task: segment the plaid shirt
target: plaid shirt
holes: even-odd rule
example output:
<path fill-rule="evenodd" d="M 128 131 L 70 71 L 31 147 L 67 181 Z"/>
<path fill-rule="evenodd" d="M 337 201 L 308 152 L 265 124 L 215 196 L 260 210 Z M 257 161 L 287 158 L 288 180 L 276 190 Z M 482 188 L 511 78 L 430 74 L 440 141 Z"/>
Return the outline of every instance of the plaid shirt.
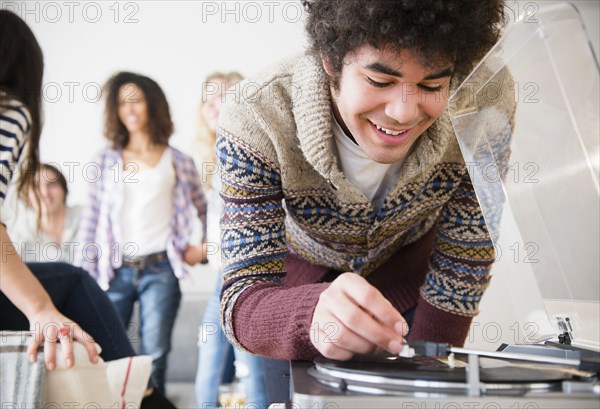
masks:
<path fill-rule="evenodd" d="M 123 169 L 120 149 L 105 148 L 101 153 L 97 162 L 100 173 L 91 183 L 89 202 L 84 211 L 78 235 L 82 250 L 77 252 L 75 264 L 87 270 L 96 280 L 102 288 L 107 289 L 116 269 L 121 266 L 123 253 L 128 254 L 128 249 L 123 246 L 121 227 L 119 221 L 124 197 L 122 180 L 123 174 L 115 171 Z M 170 232 L 166 248 L 169 260 L 176 276 L 180 278 L 186 274 L 182 258 L 189 242 L 193 226 L 192 206 L 196 208 L 198 216 L 202 223 L 202 238 L 206 239 L 206 223 L 207 203 L 197 170 L 192 159 L 175 148 L 170 147 L 176 176 L 176 183 L 173 192 L 173 212 L 170 224 Z"/>

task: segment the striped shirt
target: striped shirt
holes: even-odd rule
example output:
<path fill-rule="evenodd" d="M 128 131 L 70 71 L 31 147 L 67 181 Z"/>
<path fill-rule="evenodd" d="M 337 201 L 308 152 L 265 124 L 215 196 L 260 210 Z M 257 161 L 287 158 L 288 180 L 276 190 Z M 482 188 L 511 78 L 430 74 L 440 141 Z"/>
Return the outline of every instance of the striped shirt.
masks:
<path fill-rule="evenodd" d="M 4 94 L 0 94 L 0 99 L 2 103 L 0 106 L 0 210 L 3 206 L 12 177 L 16 175 L 16 169 L 23 157 L 23 153 L 31 130 L 31 117 L 29 111 L 23 104 L 16 100 L 12 99 L 7 99 Z M 4 212 L 0 212 L 0 220 L 4 225 L 3 216 Z"/>
<path fill-rule="evenodd" d="M 105 148 L 96 161 L 98 174 L 90 176 L 90 193 L 88 203 L 84 210 L 78 236 L 83 250 L 77 252 L 75 264 L 82 267 L 91 274 L 102 288 L 107 289 L 116 269 L 122 265 L 123 256 L 135 256 L 135 243 L 124 243 L 120 224 L 122 207 L 127 204 L 124 201 L 123 183 L 127 177 L 122 171 L 123 167 L 121 151 L 109 148 Z M 192 159 L 175 148 L 170 147 L 177 182 L 173 191 L 173 202 L 169 236 L 166 248 L 169 260 L 176 276 L 180 278 L 186 274 L 183 264 L 183 253 L 189 244 L 193 226 L 192 206 L 194 207 L 203 226 L 202 237 L 206 238 L 207 226 L 206 221 L 207 203 L 198 173 Z"/>

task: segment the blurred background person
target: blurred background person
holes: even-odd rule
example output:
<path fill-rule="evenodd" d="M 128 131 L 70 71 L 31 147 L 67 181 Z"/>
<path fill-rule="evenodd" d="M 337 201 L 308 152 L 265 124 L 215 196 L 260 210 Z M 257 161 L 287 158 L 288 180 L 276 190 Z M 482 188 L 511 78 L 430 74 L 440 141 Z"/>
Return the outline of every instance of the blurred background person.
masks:
<path fill-rule="evenodd" d="M 91 192 L 79 232 L 80 241 L 92 251 L 76 261 L 93 276 L 101 287 L 105 289 L 125 325 L 129 325 L 135 303 L 139 301 L 140 323 L 140 353 L 152 356 L 152 379 L 161 393 L 165 393 L 167 357 L 171 347 L 171 337 L 181 298 L 179 279 L 186 275 L 183 262 L 192 265 L 206 261 L 206 248 L 204 243 L 190 245 L 191 227 L 194 221 L 193 207 L 204 227 L 206 224 L 206 202 L 199 176 L 191 158 L 168 144 L 174 130 L 166 97 L 159 85 L 150 78 L 135 73 L 121 72 L 111 77 L 106 84 L 105 135 L 110 144 L 99 156 L 100 176 L 91 186 Z M 202 241 L 207 236 L 203 230 Z"/>
<path fill-rule="evenodd" d="M 76 240 L 78 227 L 80 222 L 81 206 L 67 206 L 68 186 L 66 178 L 58 168 L 50 164 L 41 164 L 35 175 L 34 185 L 28 189 L 29 206 L 24 209 L 19 209 L 7 223 L 12 238 L 16 244 L 22 260 L 26 262 L 53 262 L 60 261 L 73 264 L 76 251 L 81 251 L 81 247 Z M 36 194 L 39 198 L 39 202 L 35 200 Z"/>
<path fill-rule="evenodd" d="M 217 285 L 207 305 L 199 332 L 199 359 L 195 385 L 198 407 L 210 407 L 219 405 L 219 386 L 228 378 L 227 373 L 231 371 L 229 357 L 233 353 L 235 357 L 235 368 L 245 394 L 245 404 L 255 408 L 267 408 L 264 374 L 261 358 L 234 348 L 227 339 L 222 330 L 219 317 L 222 270 L 220 254 L 220 231 L 219 226 L 222 204 L 219 193 L 221 182 L 216 159 L 216 132 L 221 104 L 227 97 L 232 98 L 233 92 L 229 95 L 224 92 L 242 80 L 242 76 L 236 72 L 223 73 L 217 71 L 206 78 L 202 87 L 202 97 L 198 117 L 198 132 L 192 148 L 194 159 L 204 183 L 208 188 L 208 241 L 210 245 L 209 257 L 211 265 L 218 270 Z"/>

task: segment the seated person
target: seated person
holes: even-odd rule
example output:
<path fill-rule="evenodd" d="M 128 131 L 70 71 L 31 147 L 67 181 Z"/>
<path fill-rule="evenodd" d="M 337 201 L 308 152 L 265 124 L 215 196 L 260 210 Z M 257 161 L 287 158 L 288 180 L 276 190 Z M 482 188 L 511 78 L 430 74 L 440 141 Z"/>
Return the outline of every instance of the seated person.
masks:
<path fill-rule="evenodd" d="M 36 174 L 34 186 L 28 191 L 30 208 L 24 211 L 23 218 L 17 215 L 7 222 L 9 231 L 23 262 L 46 262 L 61 261 L 69 263 L 74 263 L 74 252 L 81 249 L 76 239 L 78 226 L 80 221 L 80 206 L 67 206 L 68 187 L 66 178 L 55 166 L 48 164 L 41 164 Z M 39 202 L 34 198 L 36 194 L 39 198 Z"/>

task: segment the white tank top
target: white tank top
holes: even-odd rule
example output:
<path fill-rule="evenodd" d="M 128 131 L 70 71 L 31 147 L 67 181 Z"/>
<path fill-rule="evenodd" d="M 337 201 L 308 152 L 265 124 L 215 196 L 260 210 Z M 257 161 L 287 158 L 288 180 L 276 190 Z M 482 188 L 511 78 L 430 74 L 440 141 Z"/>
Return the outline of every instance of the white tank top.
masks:
<path fill-rule="evenodd" d="M 170 225 L 172 217 L 173 193 L 176 181 L 175 171 L 172 162 L 172 153 L 167 147 L 157 165 L 150 167 L 139 163 L 134 167 L 128 165 L 124 171 L 125 177 L 119 182 L 123 184 L 124 199 L 122 207 L 121 218 L 122 239 L 125 243 L 118 243 L 124 251 L 124 255 L 135 256 L 141 256 L 163 251 L 165 250 L 170 232 Z M 134 255 L 131 250 L 134 246 L 137 250 Z"/>

